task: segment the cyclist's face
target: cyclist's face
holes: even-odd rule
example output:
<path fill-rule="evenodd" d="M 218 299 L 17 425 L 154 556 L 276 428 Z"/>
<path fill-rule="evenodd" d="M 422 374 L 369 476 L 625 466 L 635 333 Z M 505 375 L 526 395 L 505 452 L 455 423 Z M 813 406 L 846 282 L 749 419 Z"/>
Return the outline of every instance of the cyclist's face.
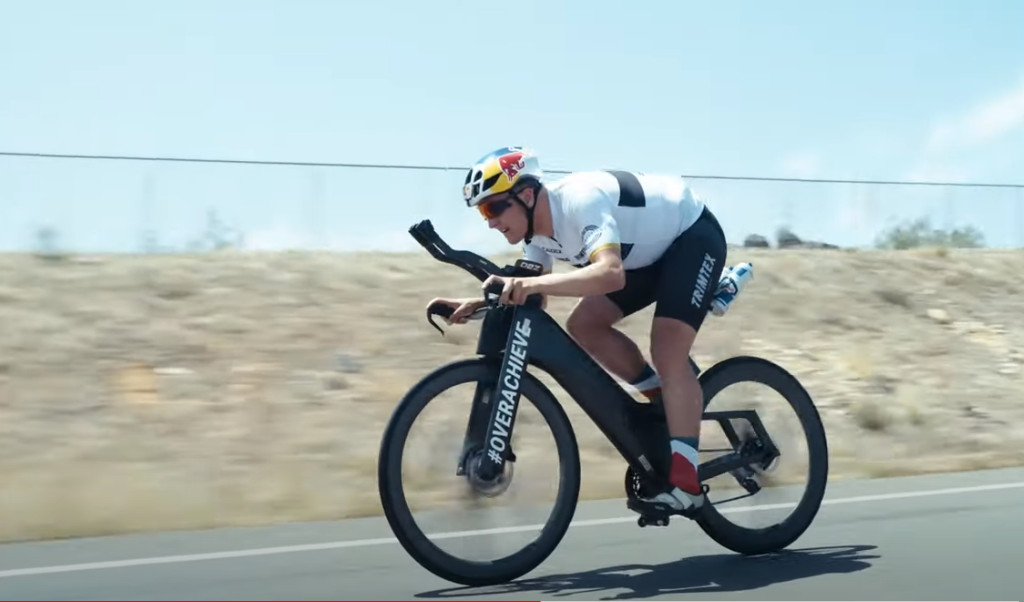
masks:
<path fill-rule="evenodd" d="M 480 207 L 481 214 L 486 218 L 490 228 L 500 231 L 510 244 L 518 244 L 526 236 L 527 222 L 524 208 L 508 195 L 501 195 L 489 200 Z"/>

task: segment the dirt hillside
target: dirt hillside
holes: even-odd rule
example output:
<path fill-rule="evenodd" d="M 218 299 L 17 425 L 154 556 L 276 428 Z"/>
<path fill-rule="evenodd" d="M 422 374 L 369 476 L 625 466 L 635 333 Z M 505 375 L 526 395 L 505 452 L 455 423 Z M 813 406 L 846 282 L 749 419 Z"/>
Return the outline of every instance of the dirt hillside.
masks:
<path fill-rule="evenodd" d="M 381 431 L 397 399 L 420 377 L 443 362 L 473 353 L 477 324 L 456 328 L 443 338 L 425 323 L 423 307 L 434 294 L 477 295 L 480 286 L 455 268 L 436 263 L 426 255 L 294 253 L 222 254 L 179 256 L 37 258 L 26 255 L 0 256 L 0 512 L 0 540 L 359 515 L 377 512 L 376 461 Z M 704 365 L 741 352 L 762 355 L 784 365 L 802 380 L 820 407 L 830 437 L 833 477 L 1024 464 L 1024 354 L 1024 319 L 1020 312 L 1024 252 L 983 250 L 876 251 L 732 248 L 728 262 L 754 261 L 756 276 L 726 317 L 709 319 L 694 356 Z M 620 496 L 623 464 L 569 399 L 563 396 L 582 448 L 585 495 Z M 649 309 L 622 326 L 647 351 Z M 573 301 L 555 300 L 550 309 L 563 324 Z"/>

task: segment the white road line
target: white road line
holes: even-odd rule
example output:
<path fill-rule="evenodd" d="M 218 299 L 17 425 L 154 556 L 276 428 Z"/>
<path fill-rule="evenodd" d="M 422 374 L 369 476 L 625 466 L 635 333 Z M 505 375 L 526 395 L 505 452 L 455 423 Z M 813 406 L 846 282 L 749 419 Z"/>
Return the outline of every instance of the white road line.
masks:
<path fill-rule="evenodd" d="M 5 578 L 80 571 L 123 568 L 137 566 L 188 562 L 326 550 L 373 546 L 398 543 L 394 537 L 379 538 L 247 549 L 231 551 L 177 555 L 110 561 L 48 566 L 0 571 L 0 578 Z M 1006 483 L 930 490 L 869 495 L 823 500 L 822 505 L 833 505 L 871 502 L 912 498 L 1024 488 L 1024 482 Z M 444 539 L 537 530 L 543 525 L 525 525 L 514 527 L 438 533 L 431 535 L 431 539 Z M 574 521 L 570 527 L 586 527 L 637 521 L 637 515 Z M 783 503 L 744 508 L 727 508 L 720 511 L 724 514 L 750 512 L 793 507 L 795 503 Z"/>

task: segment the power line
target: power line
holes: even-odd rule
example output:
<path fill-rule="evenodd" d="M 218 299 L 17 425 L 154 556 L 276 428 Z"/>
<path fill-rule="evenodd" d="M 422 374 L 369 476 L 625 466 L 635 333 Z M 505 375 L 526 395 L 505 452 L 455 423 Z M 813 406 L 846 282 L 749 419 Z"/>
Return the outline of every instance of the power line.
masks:
<path fill-rule="evenodd" d="M 63 159 L 169 162 L 206 163 L 277 166 L 322 167 L 376 169 L 396 169 L 438 171 L 465 171 L 469 166 L 452 166 L 329 162 L 226 159 L 152 156 L 37 153 L 0 151 L 0 156 Z M 844 179 L 753 176 L 737 176 L 702 174 L 680 174 L 680 177 L 695 179 L 780 182 L 823 183 L 954 187 L 978 187 L 1024 189 L 1024 184 L 1007 183 L 920 181 Z M 546 173 L 565 174 L 572 173 L 568 170 L 546 169 Z"/>
<path fill-rule="evenodd" d="M 455 167 L 393 164 L 372 164 L 350 163 L 284 161 L 229 159 L 195 158 L 148 156 L 100 155 L 42 153 L 7 152 L 0 151 L 0 156 L 66 159 L 113 160 L 164 162 L 210 163 L 285 166 L 326 167 L 369 168 L 394 169 L 427 170 L 441 171 L 448 170 L 462 170 L 467 168 Z"/>

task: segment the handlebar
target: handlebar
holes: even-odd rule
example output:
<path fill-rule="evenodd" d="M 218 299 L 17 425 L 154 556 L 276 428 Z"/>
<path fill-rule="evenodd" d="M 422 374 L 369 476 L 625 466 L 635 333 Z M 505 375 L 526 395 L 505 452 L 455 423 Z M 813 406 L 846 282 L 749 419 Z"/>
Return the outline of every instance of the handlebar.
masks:
<path fill-rule="evenodd" d="M 482 282 L 486 280 L 490 275 L 502 275 L 503 270 L 492 262 L 479 255 L 467 250 L 455 250 L 442 239 L 440 235 L 436 233 L 430 220 L 423 220 L 409 229 L 410 234 L 434 257 L 440 261 L 456 266 L 465 270 Z"/>
<path fill-rule="evenodd" d="M 483 283 L 490 275 L 507 275 L 508 270 L 500 268 L 495 264 L 482 256 L 467 250 L 455 250 L 436 232 L 430 220 L 424 220 L 410 227 L 409 233 L 437 260 L 463 269 Z M 477 319 L 496 303 L 502 291 L 502 285 L 497 282 L 485 288 L 484 294 L 487 305 L 473 313 L 469 319 Z M 435 315 L 448 319 L 455 311 L 449 306 L 441 304 L 433 304 L 427 308 L 427 321 L 444 336 L 444 331 L 432 320 Z"/>

